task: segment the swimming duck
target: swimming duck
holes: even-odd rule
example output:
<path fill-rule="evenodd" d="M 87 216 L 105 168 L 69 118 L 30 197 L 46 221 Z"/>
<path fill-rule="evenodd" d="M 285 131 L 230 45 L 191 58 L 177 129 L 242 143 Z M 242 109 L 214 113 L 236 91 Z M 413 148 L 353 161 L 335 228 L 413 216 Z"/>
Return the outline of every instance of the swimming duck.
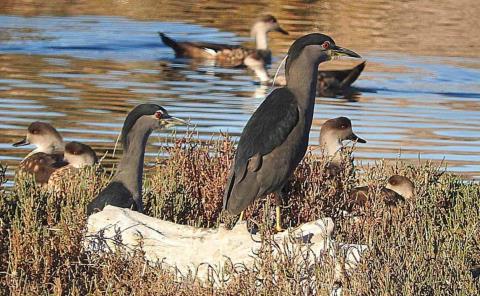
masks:
<path fill-rule="evenodd" d="M 414 183 L 408 178 L 404 176 L 398 175 L 392 175 L 387 181 L 387 185 L 381 189 L 380 194 L 380 200 L 386 205 L 392 207 L 396 206 L 402 203 L 406 200 L 412 200 L 414 196 L 414 192 L 415 188 Z M 365 207 L 369 199 L 369 186 L 364 186 L 353 189 L 349 196 L 345 210 L 348 212 L 351 212 L 356 209 L 360 209 Z"/>
<path fill-rule="evenodd" d="M 326 121 L 321 128 L 319 142 L 320 146 L 323 150 L 324 154 L 330 159 L 330 163 L 327 169 L 329 171 L 329 175 L 334 176 L 338 175 L 340 173 L 341 169 L 342 158 L 341 151 L 343 147 L 343 141 L 348 140 L 355 141 L 359 143 L 366 143 L 367 141 L 357 136 L 353 131 L 350 119 L 346 117 L 337 117 Z"/>
<path fill-rule="evenodd" d="M 64 161 L 68 164 L 54 171 L 53 172 L 48 180 L 47 187 L 52 190 L 56 192 L 61 192 L 65 184 L 71 180 L 78 174 L 79 170 L 87 166 L 91 166 L 97 163 L 98 159 L 96 154 L 94 150 L 88 145 L 78 142 L 74 141 L 66 144 L 64 154 Z"/>
<path fill-rule="evenodd" d="M 27 130 L 27 134 L 24 139 L 12 145 L 16 147 L 33 144 L 37 147 L 27 155 L 22 161 L 19 166 L 19 169 L 24 172 L 35 175 L 34 176 L 36 183 L 42 185 L 47 183 L 50 176 L 56 169 L 66 165 L 66 163 L 63 159 L 64 144 L 61 136 L 57 130 L 53 126 L 48 123 L 36 121 L 30 124 Z"/>
<path fill-rule="evenodd" d="M 247 57 L 254 57 L 256 59 L 260 59 L 267 64 L 271 63 L 271 52 L 268 47 L 268 33 L 274 31 L 279 32 L 288 36 L 288 32 L 281 28 L 276 18 L 271 15 L 265 15 L 258 19 L 253 26 L 251 30 L 252 37 L 255 37 L 256 45 L 256 49 L 251 49 L 236 45 L 221 44 L 201 42 L 177 42 L 161 32 L 158 32 L 163 42 L 174 50 L 177 57 L 185 57 L 209 59 L 217 60 L 219 63 L 234 66 L 242 65 Z"/>
<path fill-rule="evenodd" d="M 331 97 L 336 95 L 349 88 L 358 78 L 365 67 L 366 61 L 364 61 L 349 69 L 333 70 L 323 70 L 319 68 L 318 73 L 317 94 L 321 96 Z M 262 84 L 274 83 L 275 86 L 283 86 L 287 83 L 284 75 L 278 75 L 274 80 L 269 74 L 266 68 L 266 65 L 261 58 L 254 54 L 252 54 L 244 61 L 245 65 L 253 71 Z"/>
<path fill-rule="evenodd" d="M 142 192 L 142 180 L 144 161 L 145 148 L 149 137 L 153 130 L 181 124 L 186 124 L 186 122 L 178 118 L 169 115 L 165 109 L 158 105 L 154 104 L 142 104 L 135 107 L 127 116 L 124 123 L 121 134 L 121 141 L 124 151 L 115 175 L 110 183 L 89 204 L 87 208 L 87 215 L 91 215 L 97 211 L 101 211 L 106 205 L 111 205 L 124 208 L 129 208 L 143 213 Z"/>

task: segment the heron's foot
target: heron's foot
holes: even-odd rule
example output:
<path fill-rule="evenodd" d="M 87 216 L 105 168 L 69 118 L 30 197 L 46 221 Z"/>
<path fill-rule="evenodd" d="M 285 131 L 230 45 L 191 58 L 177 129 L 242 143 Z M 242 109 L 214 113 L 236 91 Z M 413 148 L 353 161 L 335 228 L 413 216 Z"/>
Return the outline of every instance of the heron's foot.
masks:
<path fill-rule="evenodd" d="M 275 231 L 278 233 L 285 231 L 287 229 L 285 229 L 281 226 L 279 221 L 278 220 L 275 227 Z"/>

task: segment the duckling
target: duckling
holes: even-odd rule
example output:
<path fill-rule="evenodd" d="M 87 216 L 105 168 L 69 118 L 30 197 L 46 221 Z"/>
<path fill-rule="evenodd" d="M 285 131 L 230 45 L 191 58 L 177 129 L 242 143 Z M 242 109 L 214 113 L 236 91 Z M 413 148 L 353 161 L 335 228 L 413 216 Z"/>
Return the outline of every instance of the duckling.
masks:
<path fill-rule="evenodd" d="M 400 204 L 405 202 L 405 200 L 413 200 L 415 187 L 413 182 L 407 177 L 399 175 L 392 175 L 387 181 L 387 185 L 380 190 L 380 198 L 387 206 L 392 207 L 398 206 Z M 370 190 L 368 186 L 364 186 L 362 187 L 357 187 L 351 191 L 345 209 L 347 212 L 351 212 L 357 209 L 360 209 L 365 207 L 368 201 L 369 191 Z"/>
<path fill-rule="evenodd" d="M 221 44 L 201 42 L 177 42 L 161 32 L 158 33 L 163 42 L 174 50 L 177 57 L 185 57 L 211 59 L 217 60 L 219 63 L 234 66 L 243 65 L 246 58 L 253 55 L 260 59 L 266 64 L 271 63 L 271 52 L 268 47 L 268 33 L 274 31 L 287 35 L 290 33 L 281 28 L 276 18 L 271 15 L 265 15 L 258 19 L 253 26 L 251 30 L 251 35 L 256 39 L 256 49 L 250 49 L 245 47 L 234 45 Z"/>
<path fill-rule="evenodd" d="M 65 184 L 74 178 L 83 167 L 95 165 L 98 161 L 97 155 L 94 150 L 88 145 L 78 142 L 74 141 L 66 144 L 64 154 L 64 159 L 68 164 L 58 169 L 53 172 L 48 180 L 47 187 L 55 192 L 62 192 Z"/>
<path fill-rule="evenodd" d="M 330 160 L 330 164 L 327 168 L 330 176 L 335 176 L 339 174 L 341 170 L 342 158 L 341 151 L 343 147 L 343 141 L 348 140 L 355 141 L 359 143 L 366 143 L 367 141 L 357 136 L 353 131 L 350 119 L 346 117 L 337 117 L 326 121 L 321 128 L 319 141 L 320 147 L 322 147 L 323 151 Z"/>
<path fill-rule="evenodd" d="M 22 161 L 19 166 L 19 170 L 33 175 L 37 184 L 43 185 L 47 183 L 50 176 L 55 170 L 66 165 L 66 163 L 63 159 L 64 144 L 61 136 L 57 130 L 53 126 L 48 123 L 36 121 L 30 124 L 27 130 L 27 134 L 25 138 L 18 142 L 13 144 L 14 147 L 24 146 L 31 144 L 37 147 L 27 155 Z"/>

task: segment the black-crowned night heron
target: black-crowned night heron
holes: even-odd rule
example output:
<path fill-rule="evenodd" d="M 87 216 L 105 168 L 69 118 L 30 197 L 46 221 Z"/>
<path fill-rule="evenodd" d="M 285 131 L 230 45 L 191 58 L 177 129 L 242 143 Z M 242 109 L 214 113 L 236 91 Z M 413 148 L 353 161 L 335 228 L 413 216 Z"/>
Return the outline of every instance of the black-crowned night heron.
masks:
<path fill-rule="evenodd" d="M 330 59 L 334 55 L 360 56 L 354 52 L 336 45 L 333 39 L 323 34 L 313 33 L 304 36 L 296 40 L 289 49 L 285 67 L 287 85 L 271 92 L 257 109 L 247 123 L 241 135 L 225 191 L 223 206 L 228 212 L 235 215 L 240 213 L 258 197 L 271 193 L 276 193 L 276 229 L 281 232 L 280 208 L 282 201 L 282 190 L 288 179 L 304 156 L 307 149 L 314 108 L 319 64 Z"/>
<path fill-rule="evenodd" d="M 101 191 L 97 197 L 90 202 L 87 208 L 87 214 L 90 215 L 96 211 L 100 211 L 107 205 L 111 205 L 124 208 L 130 208 L 143 213 L 142 192 L 142 177 L 143 173 L 145 149 L 149 136 L 153 130 L 187 123 L 180 119 L 170 116 L 165 109 L 158 105 L 154 104 L 142 104 L 137 106 L 128 114 L 123 126 L 121 134 L 121 142 L 123 146 L 123 155 L 119 163 L 116 173 L 111 181 L 106 188 Z"/>
<path fill-rule="evenodd" d="M 253 26 L 251 30 L 252 37 L 255 37 L 256 43 L 256 49 L 251 49 L 240 46 L 223 44 L 200 42 L 178 42 L 170 38 L 163 33 L 159 32 L 159 34 L 163 42 L 174 50 L 177 57 L 188 57 L 210 59 L 216 60 L 222 64 L 241 65 L 248 57 L 253 55 L 257 58 L 261 58 L 266 63 L 271 63 L 271 52 L 268 47 L 268 33 L 274 31 L 284 34 L 288 34 L 288 32 L 282 29 L 276 19 L 276 18 L 271 15 L 265 15 L 258 19 Z"/>

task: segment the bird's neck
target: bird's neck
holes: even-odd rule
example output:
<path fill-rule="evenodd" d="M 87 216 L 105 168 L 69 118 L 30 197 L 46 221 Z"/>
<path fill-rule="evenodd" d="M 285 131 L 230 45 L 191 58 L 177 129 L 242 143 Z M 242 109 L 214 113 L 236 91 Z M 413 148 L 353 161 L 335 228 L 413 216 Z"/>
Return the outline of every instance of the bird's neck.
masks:
<path fill-rule="evenodd" d="M 114 178 L 114 181 L 120 181 L 131 193 L 140 211 L 143 211 L 142 196 L 142 186 L 145 148 L 149 136 L 153 129 L 150 123 L 146 120 L 139 118 L 129 132 L 126 140 L 127 144 L 123 153 L 123 155 L 118 166 L 117 172 Z"/>
<path fill-rule="evenodd" d="M 303 110 L 313 112 L 313 110 L 315 99 L 318 75 L 318 66 L 320 62 L 314 62 L 306 56 L 300 55 L 289 67 L 286 79 L 288 89 L 296 96 L 298 104 Z"/>
<path fill-rule="evenodd" d="M 268 50 L 268 39 L 267 32 L 266 30 L 262 28 L 260 24 L 258 24 L 254 26 L 252 30 L 252 33 L 255 37 L 256 45 L 256 49 L 259 50 Z"/>
<path fill-rule="evenodd" d="M 324 134 L 321 134 L 320 139 L 320 145 L 322 148 L 325 154 L 330 158 L 332 162 L 336 163 L 340 163 L 341 161 L 341 150 L 343 146 L 341 141 L 336 137 L 328 133 Z"/>
<path fill-rule="evenodd" d="M 64 150 L 64 146 L 63 141 L 57 141 L 53 142 L 50 142 L 52 143 L 38 145 L 37 148 L 30 152 L 25 158 L 27 158 L 32 155 L 36 153 L 42 152 L 48 154 L 52 154 L 56 153 L 61 152 Z"/>

